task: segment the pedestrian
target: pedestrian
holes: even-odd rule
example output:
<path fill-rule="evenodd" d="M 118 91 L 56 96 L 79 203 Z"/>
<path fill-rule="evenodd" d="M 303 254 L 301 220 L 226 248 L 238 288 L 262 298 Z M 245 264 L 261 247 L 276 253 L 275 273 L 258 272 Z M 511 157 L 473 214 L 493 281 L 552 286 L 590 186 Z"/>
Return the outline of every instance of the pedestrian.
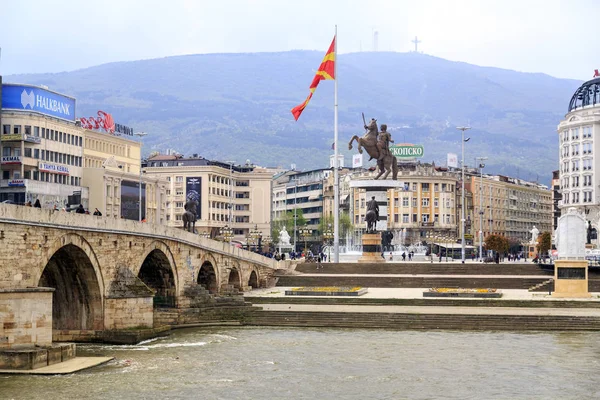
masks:
<path fill-rule="evenodd" d="M 41 204 L 39 200 L 40 199 L 36 199 L 36 200 L 33 206 L 35 208 L 41 208 Z"/>
<path fill-rule="evenodd" d="M 81 214 L 85 214 L 85 210 L 82 204 L 81 204 L 77 207 L 76 212 L 76 213 Z"/>
<path fill-rule="evenodd" d="M 102 216 L 102 213 L 97 209 L 99 208 L 95 208 L 95 210 L 93 214 L 95 216 Z"/>
<path fill-rule="evenodd" d="M 440 250 L 439 255 L 439 261 L 441 264 L 442 258 L 442 254 Z"/>
<path fill-rule="evenodd" d="M 393 261 L 393 254 L 394 253 L 390 252 L 389 257 L 389 261 Z M 409 254 L 409 258 L 410 260 L 410 256 Z"/>
<path fill-rule="evenodd" d="M 32 207 L 32 205 L 31 201 L 28 201 L 26 204 L 27 207 Z"/>
<path fill-rule="evenodd" d="M 406 259 L 406 252 L 403 252 L 402 255 L 402 261 L 405 261 Z"/>
<path fill-rule="evenodd" d="M 409 261 L 412 261 L 412 251 L 408 253 L 408 255 Z"/>

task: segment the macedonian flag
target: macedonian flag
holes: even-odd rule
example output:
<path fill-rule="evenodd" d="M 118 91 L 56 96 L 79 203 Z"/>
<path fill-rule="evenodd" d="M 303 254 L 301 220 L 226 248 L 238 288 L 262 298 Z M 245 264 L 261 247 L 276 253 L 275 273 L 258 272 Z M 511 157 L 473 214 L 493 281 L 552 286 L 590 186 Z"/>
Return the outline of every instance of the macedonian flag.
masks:
<path fill-rule="evenodd" d="M 307 98 L 302 104 L 295 107 L 291 111 L 296 121 L 297 120 L 309 102 L 320 81 L 323 80 L 334 80 L 335 78 L 334 68 L 335 60 L 335 43 L 336 39 L 335 36 L 318 70 L 310 86 L 310 92 Z"/>

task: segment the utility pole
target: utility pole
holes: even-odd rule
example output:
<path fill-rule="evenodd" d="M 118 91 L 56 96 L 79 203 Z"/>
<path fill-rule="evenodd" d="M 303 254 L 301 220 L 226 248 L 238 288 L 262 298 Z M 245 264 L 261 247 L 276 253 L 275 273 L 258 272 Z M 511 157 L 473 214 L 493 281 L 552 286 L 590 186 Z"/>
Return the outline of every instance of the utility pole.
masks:
<path fill-rule="evenodd" d="M 483 163 L 483 161 L 487 160 L 487 157 L 476 157 L 479 162 L 480 176 L 480 185 L 479 189 L 480 199 L 480 208 L 479 215 L 480 213 L 479 223 L 480 221 L 479 228 L 479 257 L 482 262 L 483 260 L 482 255 L 483 255 L 482 251 L 483 235 L 483 216 L 484 212 L 483 203 L 483 168 L 486 166 Z"/>
<path fill-rule="evenodd" d="M 462 188 L 461 192 L 462 202 L 461 231 L 461 257 L 462 263 L 465 263 L 465 215 L 465 173 L 464 156 L 465 154 L 464 143 L 470 139 L 468 137 L 465 141 L 464 134 L 465 131 L 471 129 L 470 127 L 466 127 L 462 126 L 455 129 L 461 130 L 462 158 L 461 164 L 462 170 Z"/>

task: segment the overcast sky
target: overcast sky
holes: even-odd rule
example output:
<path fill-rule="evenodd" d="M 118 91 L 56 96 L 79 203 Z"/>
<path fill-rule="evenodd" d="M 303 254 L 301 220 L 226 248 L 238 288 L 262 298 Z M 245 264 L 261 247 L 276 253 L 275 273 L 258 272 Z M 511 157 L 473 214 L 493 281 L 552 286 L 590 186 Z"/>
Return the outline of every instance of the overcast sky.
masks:
<path fill-rule="evenodd" d="M 479 0 L 412 0 L 147 0 L 34 0 L 20 1 L 10 0 L 0 2 L 0 19 L 1 74 L 41 72 L 57 72 L 82 68 L 109 62 L 156 58 L 174 55 L 223 52 L 264 52 L 303 49 L 325 51 L 333 35 L 334 25 L 338 25 L 338 52 L 343 53 L 373 50 L 373 31 L 379 32 L 378 50 L 404 52 L 414 49 L 413 38 L 417 35 L 421 41 L 418 50 L 437 57 L 486 66 L 492 66 L 528 72 L 542 72 L 556 77 L 588 80 L 600 65 L 600 34 L 597 26 L 600 4 L 598 0 Z"/>

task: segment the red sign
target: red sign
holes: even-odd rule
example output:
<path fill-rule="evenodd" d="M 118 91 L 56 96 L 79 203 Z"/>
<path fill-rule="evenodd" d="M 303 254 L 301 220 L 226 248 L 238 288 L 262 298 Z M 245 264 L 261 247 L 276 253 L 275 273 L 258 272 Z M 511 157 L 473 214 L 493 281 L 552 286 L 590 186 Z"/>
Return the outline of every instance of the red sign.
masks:
<path fill-rule="evenodd" d="M 95 117 L 85 118 L 80 118 L 81 123 L 82 127 L 90 130 L 97 129 L 102 129 L 110 133 L 115 133 L 115 123 L 111 114 L 106 113 L 103 111 L 97 111 L 98 117 L 94 118 Z"/>
<path fill-rule="evenodd" d="M 593 77 L 600 77 L 600 74 L 598 69 L 596 69 L 595 68 Z"/>

